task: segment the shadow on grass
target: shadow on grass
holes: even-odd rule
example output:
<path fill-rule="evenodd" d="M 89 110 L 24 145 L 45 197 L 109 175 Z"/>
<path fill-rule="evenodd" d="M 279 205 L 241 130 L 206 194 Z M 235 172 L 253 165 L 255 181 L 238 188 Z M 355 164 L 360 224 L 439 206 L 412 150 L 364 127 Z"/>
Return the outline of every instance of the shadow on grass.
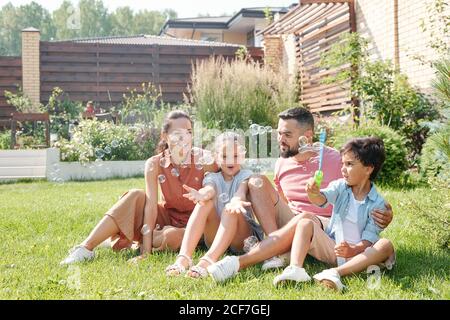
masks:
<path fill-rule="evenodd" d="M 429 251 L 419 248 L 401 248 L 396 251 L 397 257 L 396 265 L 390 273 L 390 279 L 401 286 L 403 290 L 408 290 L 413 288 L 416 281 L 420 278 L 425 278 L 434 276 L 438 276 L 442 279 L 449 275 L 450 257 L 450 250 L 446 249 L 441 250 L 437 253 L 433 253 Z"/>

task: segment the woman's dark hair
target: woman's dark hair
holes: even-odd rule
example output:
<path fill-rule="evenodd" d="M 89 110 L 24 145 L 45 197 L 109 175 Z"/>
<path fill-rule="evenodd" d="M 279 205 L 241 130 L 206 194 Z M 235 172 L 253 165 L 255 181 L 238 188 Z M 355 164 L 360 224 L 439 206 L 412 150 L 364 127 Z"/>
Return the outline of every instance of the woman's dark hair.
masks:
<path fill-rule="evenodd" d="M 372 181 L 374 181 L 382 166 L 386 158 L 384 144 L 383 140 L 377 137 L 367 137 L 365 138 L 354 138 L 349 141 L 342 147 L 340 151 L 341 155 L 351 151 L 360 162 L 365 166 L 371 166 L 374 168 L 369 178 Z"/>
<path fill-rule="evenodd" d="M 161 139 L 159 143 L 158 142 L 157 152 L 159 153 L 163 152 L 169 148 L 167 141 L 166 141 L 162 138 L 162 134 L 164 133 L 168 133 L 170 129 L 172 122 L 172 120 L 174 120 L 182 118 L 188 119 L 191 123 L 192 126 L 192 120 L 188 114 L 184 111 L 180 110 L 175 110 L 168 113 L 164 120 L 161 131 Z"/>

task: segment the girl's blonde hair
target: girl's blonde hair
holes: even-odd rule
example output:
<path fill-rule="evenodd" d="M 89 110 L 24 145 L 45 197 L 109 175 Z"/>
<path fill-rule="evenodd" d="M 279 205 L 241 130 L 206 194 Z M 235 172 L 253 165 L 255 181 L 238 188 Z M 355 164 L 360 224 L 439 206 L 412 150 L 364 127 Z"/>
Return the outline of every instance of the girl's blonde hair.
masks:
<path fill-rule="evenodd" d="M 222 152 L 224 146 L 231 142 L 231 143 L 236 144 L 239 146 L 243 146 L 244 144 L 243 137 L 240 135 L 234 132 L 229 131 L 221 134 L 215 139 L 214 148 L 216 154 Z"/>

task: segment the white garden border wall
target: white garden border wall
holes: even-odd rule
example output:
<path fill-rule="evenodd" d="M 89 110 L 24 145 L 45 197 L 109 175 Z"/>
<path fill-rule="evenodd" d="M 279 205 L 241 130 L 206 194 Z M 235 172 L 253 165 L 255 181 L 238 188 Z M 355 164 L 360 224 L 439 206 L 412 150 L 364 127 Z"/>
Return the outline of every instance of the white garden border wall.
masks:
<path fill-rule="evenodd" d="M 84 165 L 78 162 L 63 162 L 59 161 L 60 158 L 59 149 L 51 148 L 47 150 L 47 165 L 46 176 L 49 181 L 60 182 L 74 180 L 99 180 L 111 178 L 125 178 L 144 174 L 145 161 L 101 161 L 91 162 Z M 257 168 L 262 172 L 273 172 L 276 159 L 268 158 L 262 159 L 246 159 L 246 166 L 253 170 Z"/>
<path fill-rule="evenodd" d="M 63 182 L 73 180 L 101 180 L 111 178 L 125 178 L 144 174 L 145 160 L 137 161 L 99 161 L 82 164 L 78 162 L 60 162 L 60 150 L 56 148 L 49 148 L 40 150 L 4 150 L 0 151 L 0 180 L 13 180 L 25 178 L 47 178 L 48 181 L 57 182 Z M 268 172 L 273 172 L 276 158 L 265 158 L 263 159 L 246 159 L 246 166 L 253 170 L 257 168 L 263 173 Z"/>

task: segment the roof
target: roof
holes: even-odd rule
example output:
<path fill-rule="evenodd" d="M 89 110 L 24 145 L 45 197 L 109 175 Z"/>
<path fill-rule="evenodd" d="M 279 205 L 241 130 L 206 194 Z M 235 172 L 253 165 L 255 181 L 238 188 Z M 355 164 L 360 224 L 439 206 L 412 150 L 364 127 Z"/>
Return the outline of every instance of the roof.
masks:
<path fill-rule="evenodd" d="M 206 29 L 228 29 L 232 23 L 236 20 L 240 18 L 258 18 L 262 19 L 266 18 L 265 12 L 266 8 L 267 8 L 273 13 L 287 13 L 294 4 L 289 7 L 263 7 L 243 8 L 239 12 L 232 16 L 209 17 L 187 18 L 171 19 L 167 21 L 161 29 L 160 34 L 164 34 L 167 29 L 172 28 L 178 28 L 197 29 L 201 28 Z"/>
<path fill-rule="evenodd" d="M 268 35 L 291 34 L 300 32 L 304 32 L 312 25 L 319 21 L 323 21 L 325 25 L 329 19 L 338 17 L 349 13 L 348 5 L 345 1 L 339 2 L 329 2 L 325 1 L 321 2 L 308 2 L 297 5 L 280 19 L 272 23 L 263 30 L 259 32 L 259 34 Z"/>
<path fill-rule="evenodd" d="M 118 44 L 121 45 L 157 45 L 186 46 L 208 46 L 221 47 L 225 46 L 227 47 L 234 46 L 239 47 L 239 45 L 235 45 L 228 43 L 185 39 L 178 38 L 174 38 L 163 36 L 145 35 L 141 35 L 131 36 L 111 36 L 91 38 L 84 38 L 68 40 L 58 41 L 52 41 L 55 42 L 63 42 L 86 43 Z"/>
<path fill-rule="evenodd" d="M 169 21 L 184 22 L 188 22 L 207 23 L 207 22 L 214 23 L 226 23 L 233 17 L 231 16 L 221 16 L 217 17 L 205 17 L 187 18 L 173 19 Z"/>

